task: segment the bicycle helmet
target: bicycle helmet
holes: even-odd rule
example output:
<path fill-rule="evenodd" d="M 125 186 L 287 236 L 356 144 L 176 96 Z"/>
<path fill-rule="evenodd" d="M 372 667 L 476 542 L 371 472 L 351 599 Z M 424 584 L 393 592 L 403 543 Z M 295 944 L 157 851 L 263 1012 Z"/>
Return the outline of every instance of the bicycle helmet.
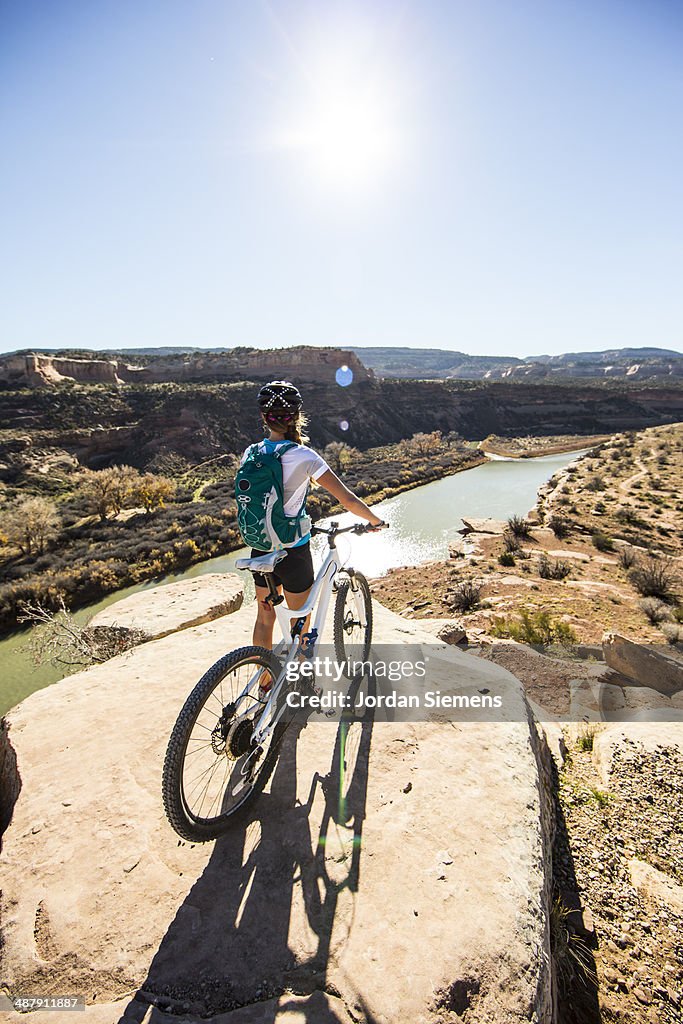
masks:
<path fill-rule="evenodd" d="M 263 413 L 286 413 L 291 414 L 297 412 L 303 404 L 303 400 L 299 391 L 290 381 L 272 381 L 261 388 L 258 395 L 258 405 Z"/>

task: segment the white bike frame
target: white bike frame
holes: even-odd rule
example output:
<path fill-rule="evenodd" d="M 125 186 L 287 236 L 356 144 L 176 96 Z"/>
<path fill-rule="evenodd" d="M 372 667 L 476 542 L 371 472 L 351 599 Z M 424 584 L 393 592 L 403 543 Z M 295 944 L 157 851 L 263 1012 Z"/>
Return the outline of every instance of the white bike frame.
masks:
<path fill-rule="evenodd" d="M 311 658 L 324 626 L 335 579 L 342 567 L 335 543 L 329 550 L 316 576 L 308 598 L 302 607 L 292 610 L 282 601 L 274 605 L 275 616 L 283 638 L 275 647 L 274 654 L 281 656 L 286 651 L 286 657 L 281 671 L 268 693 L 268 698 L 260 715 L 252 737 L 254 753 L 263 747 L 286 709 L 285 703 L 277 709 L 278 696 L 291 664 L 299 665 L 302 657 Z M 259 668 L 236 700 L 236 704 L 250 696 L 254 699 L 263 670 Z M 317 604 L 317 610 L 311 627 L 306 635 L 307 639 L 305 651 L 302 647 L 302 627 L 295 633 L 295 624 L 313 614 Z M 353 591 L 360 617 L 363 613 L 363 604 L 359 593 Z M 246 717 L 254 711 L 252 703 L 237 718 Z M 242 769 L 244 775 L 250 771 L 251 754 Z M 353 580 L 353 569 L 349 575 Z"/>

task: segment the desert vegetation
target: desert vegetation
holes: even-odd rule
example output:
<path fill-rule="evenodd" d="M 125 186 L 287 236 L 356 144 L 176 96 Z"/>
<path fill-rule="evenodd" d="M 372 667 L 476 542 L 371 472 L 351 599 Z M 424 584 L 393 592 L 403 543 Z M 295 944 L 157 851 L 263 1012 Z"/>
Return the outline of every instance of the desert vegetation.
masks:
<path fill-rule="evenodd" d="M 38 603 L 47 609 L 78 607 L 122 587 L 179 570 L 191 564 L 235 550 L 243 545 L 237 527 L 233 490 L 239 452 L 225 452 L 194 464 L 179 452 L 161 450 L 141 469 L 121 462 L 98 469 L 83 467 L 69 453 L 41 450 L 29 445 L 15 453 L 9 480 L 0 481 L 0 629 L 13 627 L 26 602 Z M 480 454 L 454 434 L 444 436 L 437 432 L 417 434 L 403 441 L 362 452 L 344 442 L 332 442 L 323 449 L 324 456 L 356 492 L 371 503 L 480 462 Z M 308 507 L 314 520 L 335 510 L 334 500 L 319 487 L 311 492 Z"/>
<path fill-rule="evenodd" d="M 604 632 L 615 629 L 635 639 L 677 646 L 683 642 L 683 523 L 680 481 L 683 476 L 683 424 L 648 429 L 641 434 L 620 434 L 592 449 L 554 477 L 542 491 L 537 508 L 526 517 L 513 516 L 493 534 L 469 534 L 473 554 L 442 564 L 394 571 L 374 585 L 379 598 L 401 613 L 422 617 L 457 615 L 472 639 L 491 636 L 533 643 L 599 641 Z M 475 582 L 479 591 L 476 603 L 454 600 Z"/>

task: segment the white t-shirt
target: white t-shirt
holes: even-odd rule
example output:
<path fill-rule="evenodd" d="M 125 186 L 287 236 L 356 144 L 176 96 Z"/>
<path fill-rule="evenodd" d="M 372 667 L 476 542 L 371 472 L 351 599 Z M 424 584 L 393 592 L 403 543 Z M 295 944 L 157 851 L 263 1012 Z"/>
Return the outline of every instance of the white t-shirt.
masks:
<path fill-rule="evenodd" d="M 306 497 L 310 480 L 316 480 L 330 468 L 322 457 L 312 449 L 304 445 L 298 445 L 284 453 L 281 459 L 283 474 L 284 506 L 284 513 L 289 516 L 293 516 L 298 513 Z M 278 442 L 273 442 L 265 438 L 259 445 L 259 450 L 272 451 L 282 444 L 291 443 L 286 441 Z M 245 460 L 248 450 L 243 453 L 241 464 Z"/>

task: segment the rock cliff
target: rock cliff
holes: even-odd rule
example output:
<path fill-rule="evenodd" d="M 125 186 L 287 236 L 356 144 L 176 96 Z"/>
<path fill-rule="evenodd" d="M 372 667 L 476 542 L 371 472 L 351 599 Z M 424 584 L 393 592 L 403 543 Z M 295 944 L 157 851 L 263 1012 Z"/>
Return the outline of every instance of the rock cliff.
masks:
<path fill-rule="evenodd" d="M 267 350 L 236 349 L 220 353 L 200 351 L 154 359 L 143 365 L 136 365 L 120 359 L 72 358 L 34 353 L 16 354 L 0 358 L 0 384 L 17 388 L 55 386 L 66 383 L 97 383 L 112 384 L 133 383 L 195 383 L 295 377 L 299 381 L 312 381 L 333 384 L 337 370 L 343 366 L 349 369 L 356 381 L 372 379 L 373 375 L 353 352 L 330 348 L 292 347 L 287 349 Z"/>
<path fill-rule="evenodd" d="M 314 445 L 321 446 L 338 439 L 361 449 L 391 443 L 421 431 L 456 431 L 469 440 L 481 440 L 494 433 L 500 437 L 557 434 L 605 434 L 683 419 L 683 387 L 630 387 L 621 389 L 584 385 L 489 383 L 438 381 L 357 380 L 346 388 L 333 383 L 333 363 L 327 365 L 330 382 L 299 381 L 311 419 L 309 432 Z M 72 392 L 61 388 L 5 391 L 0 402 L 0 432 L 0 463 L 19 433 L 36 447 L 65 449 L 87 465 L 99 467 L 115 460 L 143 466 L 161 450 L 176 451 L 197 462 L 223 452 L 242 451 L 260 428 L 255 405 L 256 384 L 248 382 L 230 384 L 120 385 L 107 388 L 80 387 L 77 402 Z"/>
<path fill-rule="evenodd" d="M 548 800 L 537 759 L 538 743 L 519 683 L 502 669 L 442 645 L 439 666 L 444 685 L 502 689 L 513 720 L 502 723 L 359 723 L 344 727 L 321 719 L 288 736 L 271 784 L 255 806 L 252 819 L 209 847 L 181 844 L 166 822 L 160 800 L 160 771 L 167 739 L 180 706 L 200 673 L 226 650 L 249 641 L 254 608 L 244 607 L 232 615 L 156 640 L 32 695 L 9 714 L 9 737 L 21 785 L 3 844 L 3 980 L 10 992 L 81 993 L 87 997 L 86 1021 L 212 1021 L 228 1024 L 298 1021 L 436 1024 L 445 1020 L 509 1024 L 529 1020 L 549 1024 L 552 1014 L 548 926 L 549 868 Z M 377 606 L 375 636 L 385 642 L 435 643 L 428 633 Z"/>

